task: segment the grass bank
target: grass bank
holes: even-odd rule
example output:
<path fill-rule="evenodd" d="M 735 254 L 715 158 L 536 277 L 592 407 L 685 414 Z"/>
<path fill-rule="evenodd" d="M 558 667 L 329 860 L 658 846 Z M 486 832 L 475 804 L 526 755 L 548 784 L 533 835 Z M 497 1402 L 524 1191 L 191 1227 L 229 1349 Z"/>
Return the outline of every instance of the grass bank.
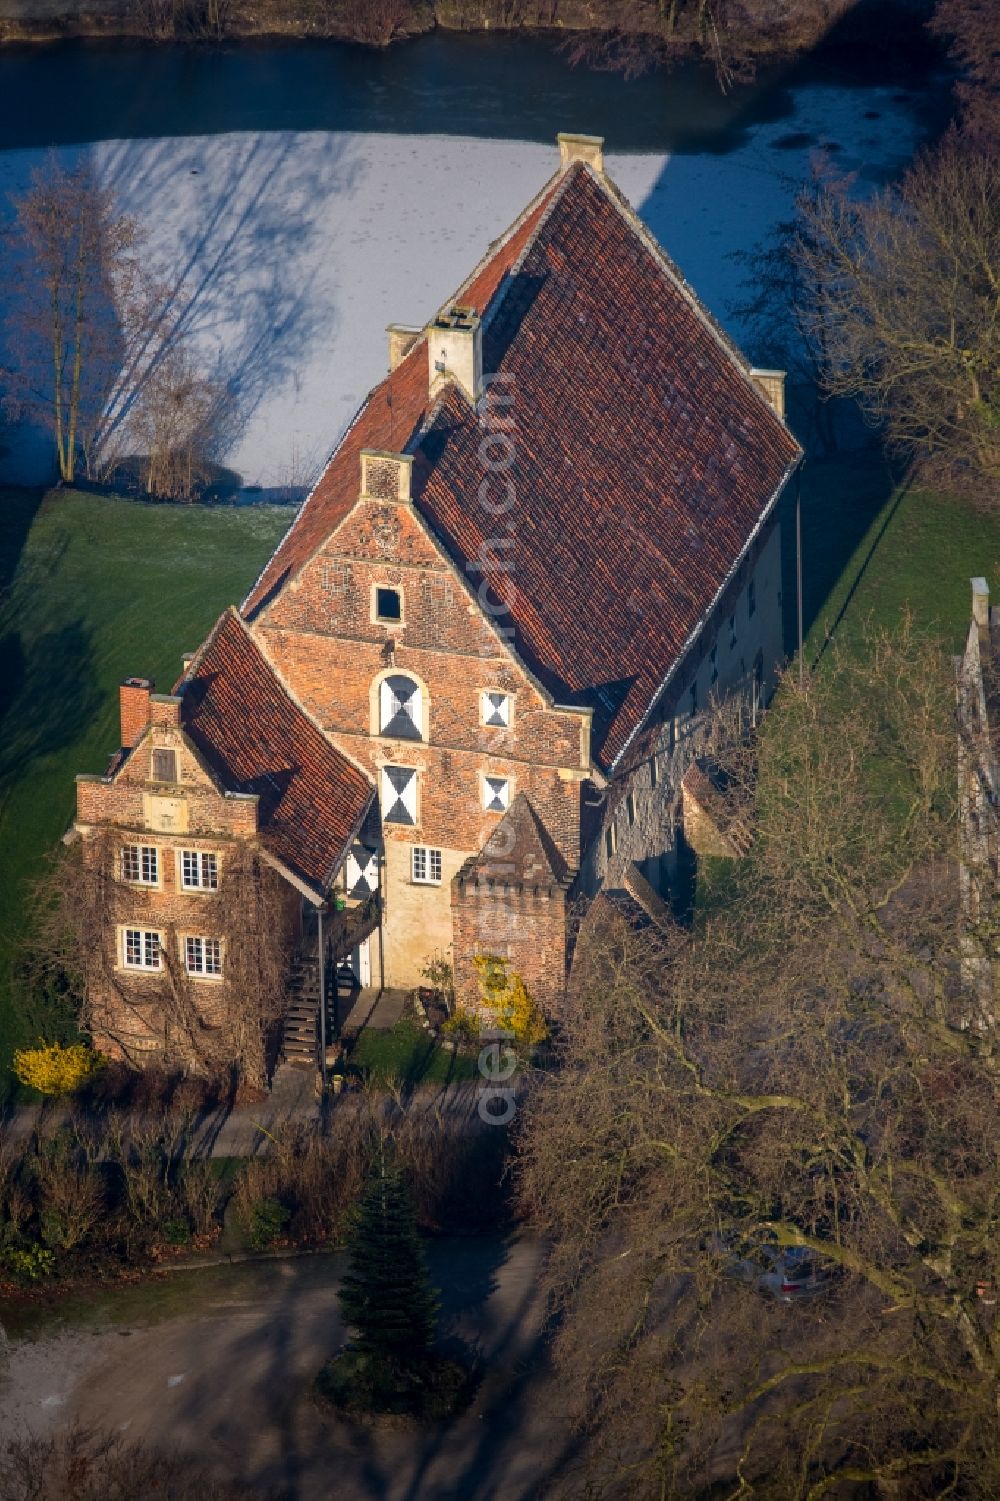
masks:
<path fill-rule="evenodd" d="M 398 1086 L 407 1089 L 423 1084 L 446 1084 L 479 1077 L 478 1058 L 442 1048 L 433 1037 L 410 1017 L 405 1017 L 392 1028 L 384 1031 L 368 1029 L 362 1032 L 348 1059 L 352 1067 L 362 1069 L 373 1084 L 380 1086 Z"/>
<path fill-rule="evenodd" d="M 0 823 L 0 1098 L 12 1086 L 8 1069 L 13 1048 L 33 1039 L 41 1019 L 15 985 L 14 964 L 27 917 L 27 886 L 70 823 L 75 805 L 74 774 L 101 771 L 119 742 L 117 684 L 130 673 L 149 675 L 167 692 L 179 674 L 182 653 L 197 646 L 223 607 L 241 598 L 291 518 L 287 509 L 275 507 L 228 509 L 152 505 L 71 491 L 0 490 Z"/>
<path fill-rule="evenodd" d="M 805 652 L 808 663 L 818 662 L 828 641 L 835 636 L 845 646 L 860 643 L 867 626 L 892 627 L 908 609 L 917 623 L 936 634 L 947 651 L 958 653 L 965 639 L 971 612 L 970 577 L 983 574 L 1000 594 L 1000 513 L 985 513 L 954 496 L 908 484 L 893 484 L 877 454 L 862 458 L 805 466 L 802 496 Z M 785 519 L 783 586 L 787 644 L 793 652 L 795 634 L 794 515 L 790 504 Z"/>

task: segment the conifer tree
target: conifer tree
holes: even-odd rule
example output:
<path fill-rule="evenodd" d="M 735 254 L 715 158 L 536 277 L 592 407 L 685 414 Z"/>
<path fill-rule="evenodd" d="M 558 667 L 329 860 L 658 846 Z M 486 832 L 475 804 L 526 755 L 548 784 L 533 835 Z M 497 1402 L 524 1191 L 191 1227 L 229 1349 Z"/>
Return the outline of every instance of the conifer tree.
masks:
<path fill-rule="evenodd" d="M 438 1299 L 430 1281 L 417 1229 L 412 1198 L 399 1168 L 384 1149 L 379 1152 L 371 1182 L 364 1193 L 350 1243 L 350 1269 L 343 1281 L 339 1296 L 343 1317 L 354 1333 L 350 1348 L 358 1355 L 369 1357 L 400 1369 L 413 1370 L 427 1363 L 436 1329 Z"/>

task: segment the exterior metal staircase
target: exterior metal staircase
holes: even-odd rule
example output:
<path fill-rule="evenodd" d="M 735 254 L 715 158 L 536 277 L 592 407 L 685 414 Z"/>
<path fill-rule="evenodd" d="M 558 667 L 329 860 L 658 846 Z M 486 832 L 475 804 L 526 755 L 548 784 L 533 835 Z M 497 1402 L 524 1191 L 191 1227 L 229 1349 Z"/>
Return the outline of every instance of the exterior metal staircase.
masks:
<path fill-rule="evenodd" d="M 284 1016 L 281 1056 L 284 1062 L 300 1067 L 315 1068 L 319 1060 L 320 1032 L 320 972 L 317 925 L 314 920 L 309 926 L 289 971 L 287 1008 Z M 325 923 L 324 941 L 326 946 L 324 970 L 326 1016 L 325 1028 L 328 1044 L 337 1036 L 337 966 L 340 960 L 379 927 L 380 907 L 377 893 L 373 893 L 359 904 L 331 913 Z"/>

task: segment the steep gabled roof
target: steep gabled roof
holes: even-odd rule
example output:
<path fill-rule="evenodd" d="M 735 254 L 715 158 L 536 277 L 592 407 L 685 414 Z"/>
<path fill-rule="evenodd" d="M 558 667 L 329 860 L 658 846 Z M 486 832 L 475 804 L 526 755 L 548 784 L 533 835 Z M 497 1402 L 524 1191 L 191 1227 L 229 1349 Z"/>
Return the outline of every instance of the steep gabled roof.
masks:
<path fill-rule="evenodd" d="M 479 487 L 491 475 L 483 460 L 480 417 L 454 384 L 429 403 L 426 337 L 368 398 L 309 499 L 243 606 L 251 620 L 322 545 L 357 500 L 362 447 L 412 452 L 415 506 L 461 574 L 490 585 L 517 655 L 556 701 L 594 709 L 593 754 L 607 768 L 619 760 L 773 506 L 802 451 L 751 378 L 747 366 L 606 177 L 578 161 L 548 183 L 455 295 L 483 315 L 483 370 L 502 376 L 514 403 L 503 410 L 514 461 L 502 477 L 514 502 L 500 518 Z"/>
<path fill-rule="evenodd" d="M 515 501 L 501 523 L 510 548 L 496 549 L 497 517 L 479 501 L 482 432 L 475 414 L 454 388 L 438 405 L 419 443 L 429 462 L 416 466 L 417 506 L 459 565 L 494 558 L 484 575 L 510 610 L 516 650 L 558 700 L 594 706 L 594 751 L 606 766 L 617 760 L 770 508 L 801 451 L 721 334 L 616 198 L 586 165 L 573 165 L 486 316 L 483 367 L 506 377 L 505 391 L 513 393 L 512 466 L 504 475 Z"/>
<path fill-rule="evenodd" d="M 260 837 L 265 850 L 320 897 L 324 894 L 373 798 L 374 790 L 364 775 L 336 749 L 286 688 L 234 609 L 224 613 L 181 683 L 181 725 L 225 790 L 257 794 Z"/>
<path fill-rule="evenodd" d="M 525 793 L 519 792 L 478 853 L 468 859 L 458 873 L 457 879 L 464 881 L 480 879 L 509 885 L 542 886 L 568 885 L 570 873 L 566 862 L 549 836 Z"/>

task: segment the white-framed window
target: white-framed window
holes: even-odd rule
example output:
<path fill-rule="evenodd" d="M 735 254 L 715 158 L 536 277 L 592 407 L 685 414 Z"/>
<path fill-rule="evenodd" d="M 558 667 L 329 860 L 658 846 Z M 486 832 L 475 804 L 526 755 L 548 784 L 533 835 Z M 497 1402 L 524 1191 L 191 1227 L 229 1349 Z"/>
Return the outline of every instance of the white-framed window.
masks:
<path fill-rule="evenodd" d="M 420 846 L 412 846 L 411 851 L 411 878 L 414 883 L 423 884 L 440 884 L 442 880 L 442 850 Z"/>
<path fill-rule="evenodd" d="M 382 770 L 382 817 L 385 822 L 414 826 L 417 821 L 417 769 L 386 765 Z"/>
<path fill-rule="evenodd" d="M 486 812 L 504 812 L 508 809 L 510 802 L 510 781 L 508 777 L 489 775 L 483 775 L 483 806 Z"/>
<path fill-rule="evenodd" d="M 197 935 L 187 935 L 182 940 L 183 944 L 185 968 L 189 974 L 215 978 L 222 977 L 222 947 L 220 939 Z"/>
<path fill-rule="evenodd" d="M 127 844 L 122 846 L 121 855 L 121 879 L 127 883 L 154 886 L 159 884 L 158 848 L 153 846 Z"/>
<path fill-rule="evenodd" d="M 377 622 L 389 624 L 400 624 L 403 618 L 402 595 L 399 589 L 386 586 L 376 586 L 374 592 L 374 616 Z"/>
<path fill-rule="evenodd" d="M 481 719 L 484 726 L 503 728 L 509 727 L 511 722 L 512 698 L 508 693 L 485 689 L 480 696 Z"/>
<path fill-rule="evenodd" d="M 175 749 L 159 748 L 153 748 L 151 755 L 151 779 L 158 782 L 176 783 L 178 779 L 177 772 L 177 755 Z"/>
<path fill-rule="evenodd" d="M 148 971 L 159 971 L 162 966 L 162 945 L 160 932 L 153 930 L 148 930 L 136 927 L 126 927 L 121 930 L 122 934 L 122 963 L 125 968 Z"/>
<path fill-rule="evenodd" d="M 218 886 L 218 873 L 219 863 L 217 853 L 183 849 L 180 853 L 180 866 L 181 888 L 187 890 L 216 890 Z"/>
<path fill-rule="evenodd" d="M 654 753 L 650 760 L 650 781 L 651 789 L 655 790 L 658 784 L 659 774 L 659 770 L 657 757 Z"/>
<path fill-rule="evenodd" d="M 402 674 L 393 674 L 381 680 L 379 687 L 379 733 L 398 738 L 423 740 L 423 709 L 421 688 L 415 680 Z"/>

